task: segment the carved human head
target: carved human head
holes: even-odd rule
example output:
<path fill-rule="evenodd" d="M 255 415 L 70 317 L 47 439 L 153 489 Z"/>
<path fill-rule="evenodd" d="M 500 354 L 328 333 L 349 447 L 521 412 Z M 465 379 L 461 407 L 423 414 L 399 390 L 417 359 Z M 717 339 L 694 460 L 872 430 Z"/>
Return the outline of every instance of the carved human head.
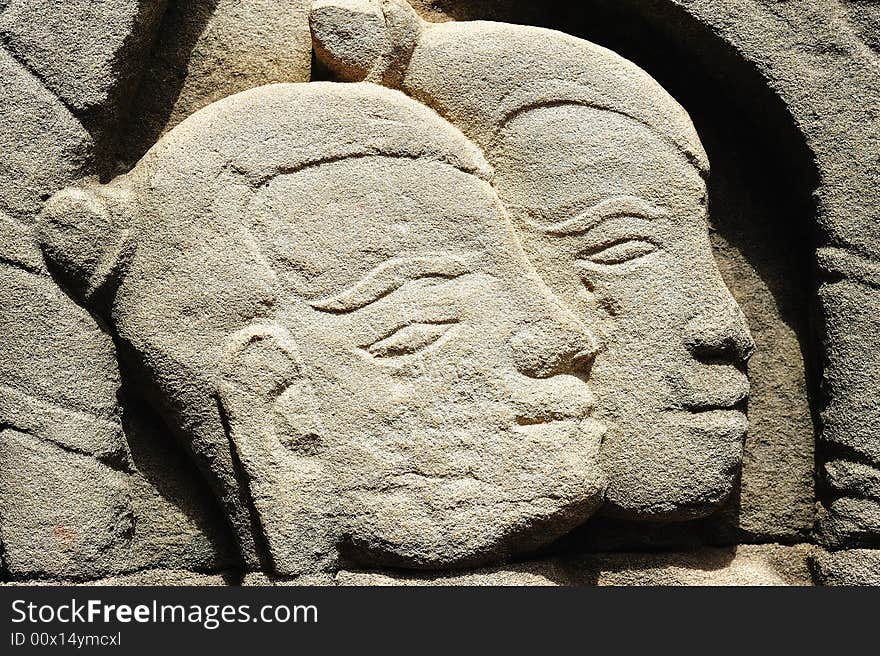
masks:
<path fill-rule="evenodd" d="M 547 289 L 526 259 L 512 225 L 489 182 L 493 172 L 476 147 L 434 112 L 397 92 L 371 85 L 316 83 L 261 87 L 217 102 L 174 128 L 129 173 L 106 186 L 64 191 L 48 202 L 42 225 L 44 249 L 54 268 L 113 328 L 133 368 L 151 383 L 153 398 L 214 479 L 224 500 L 244 496 L 275 572 L 294 575 L 334 569 L 342 556 L 359 564 L 422 567 L 475 563 L 548 541 L 586 519 L 600 505 L 605 486 L 597 462 L 602 430 L 589 416 L 593 402 L 584 377 L 598 346 L 586 328 Z"/>

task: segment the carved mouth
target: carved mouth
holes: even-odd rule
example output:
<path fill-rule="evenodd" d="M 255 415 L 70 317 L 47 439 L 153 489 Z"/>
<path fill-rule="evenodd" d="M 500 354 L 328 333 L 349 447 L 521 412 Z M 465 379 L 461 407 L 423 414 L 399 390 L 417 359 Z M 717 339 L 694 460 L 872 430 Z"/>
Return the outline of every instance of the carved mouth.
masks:
<path fill-rule="evenodd" d="M 515 419 L 517 426 L 527 426 L 547 424 L 568 421 L 576 421 L 577 419 L 570 417 L 557 417 L 549 416 L 535 417 L 517 416 Z"/>
<path fill-rule="evenodd" d="M 533 397 L 526 403 L 518 404 L 513 417 L 515 428 L 521 428 L 578 423 L 592 417 L 594 409 L 592 398 L 578 400 L 574 397 L 569 397 L 561 402 L 557 395 L 548 397 L 546 402 L 541 403 L 541 397 Z M 577 402 L 571 403 L 572 398 Z"/>
<path fill-rule="evenodd" d="M 748 396 L 742 396 L 744 397 L 734 403 L 723 403 L 699 405 L 684 405 L 679 409 L 694 414 L 721 411 L 737 412 L 745 414 L 747 410 Z"/>
<path fill-rule="evenodd" d="M 670 407 L 665 410 L 674 415 L 678 415 L 677 423 L 686 428 L 697 431 L 702 435 L 735 443 L 741 443 L 744 438 L 748 428 L 748 422 L 746 414 L 748 395 L 743 393 L 734 403 L 731 399 L 726 402 L 693 404 L 682 403 L 676 407 Z"/>
<path fill-rule="evenodd" d="M 586 427 L 594 425 L 594 421 L 587 417 L 531 417 L 517 416 L 513 428 L 513 432 L 536 437 L 542 437 L 553 440 L 558 439 L 562 434 L 573 435 L 583 432 L 589 433 Z"/>
<path fill-rule="evenodd" d="M 692 414 L 698 414 L 710 412 L 726 411 L 746 413 L 749 395 L 749 389 L 746 385 L 738 388 L 716 390 L 709 394 L 699 394 L 702 398 L 698 400 L 689 394 L 683 394 L 676 398 L 672 398 L 670 403 L 664 410 L 671 412 L 684 412 Z"/>
<path fill-rule="evenodd" d="M 515 420 L 517 427 L 525 427 L 555 424 L 570 423 L 576 423 L 582 421 L 586 417 L 575 417 L 563 416 L 557 417 L 548 416 L 540 417 L 533 417 L 517 416 Z"/>
<path fill-rule="evenodd" d="M 740 444 L 745 437 L 748 427 L 748 422 L 746 414 L 746 398 L 734 404 L 703 405 L 676 409 L 679 419 L 677 423 L 690 430 L 694 430 L 704 436 Z"/>

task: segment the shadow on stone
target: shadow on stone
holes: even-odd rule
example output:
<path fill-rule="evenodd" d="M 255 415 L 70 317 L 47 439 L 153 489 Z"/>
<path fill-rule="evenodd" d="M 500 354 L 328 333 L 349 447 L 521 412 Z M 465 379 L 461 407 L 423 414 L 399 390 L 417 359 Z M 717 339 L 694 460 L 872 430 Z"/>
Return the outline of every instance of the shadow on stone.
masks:
<path fill-rule="evenodd" d="M 122 169 L 111 173 L 115 174 L 127 170 L 135 162 L 158 140 L 173 112 L 187 76 L 187 63 L 220 0 L 194 0 L 190 2 L 172 3 L 166 11 L 150 54 L 150 60 L 130 107 L 128 118 L 123 122 L 122 139 L 118 149 L 118 166 Z"/>

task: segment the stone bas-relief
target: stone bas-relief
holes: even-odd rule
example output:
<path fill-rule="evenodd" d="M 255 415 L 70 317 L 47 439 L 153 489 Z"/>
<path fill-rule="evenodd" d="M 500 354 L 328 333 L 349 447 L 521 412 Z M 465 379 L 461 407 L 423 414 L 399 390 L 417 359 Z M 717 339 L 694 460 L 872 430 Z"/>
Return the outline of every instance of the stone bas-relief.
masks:
<path fill-rule="evenodd" d="M 876 583 L 875 400 L 850 394 L 872 378 L 850 332 L 871 334 L 875 264 L 864 244 L 853 254 L 832 220 L 816 218 L 834 239 L 820 253 L 826 381 L 825 438 L 817 497 L 823 503 L 818 530 L 736 531 L 752 337 L 712 258 L 708 220 L 718 207 L 707 156 L 688 114 L 649 74 L 610 50 L 561 32 L 514 24 L 539 21 L 516 3 L 413 2 L 423 16 L 460 21 L 427 23 L 403 0 L 320 0 L 281 7 L 260 0 L 192 2 L 192 6 L 103 1 L 96 22 L 118 17 L 123 37 L 94 41 L 59 60 L 17 3 L 0 3 L 7 68 L 45 111 L 39 131 L 22 119 L 20 94 L 7 94 L 0 227 L 4 343 L 0 359 L 0 577 L 13 581 L 230 584 L 736 584 Z M 722 0 L 714 10 L 683 9 L 765 69 L 787 41 L 763 61 L 730 33 L 736 21 L 711 22 L 739 0 Z M 61 33 L 82 29 L 85 3 L 72 2 L 69 9 L 41 8 Z M 785 394 L 775 369 L 754 383 L 761 395 Z M 765 350 L 763 306 L 745 304 L 759 344 Z M 801 108 L 781 93 L 810 141 L 818 130 Z M 772 93 L 788 84 L 785 67 L 797 58 L 766 76 Z M 836 176 L 822 147 L 814 151 L 826 182 Z M 747 484 L 774 486 L 761 461 Z M 786 498 L 814 502 L 786 488 L 766 515 L 772 518 Z M 698 535 L 720 516 L 734 531 Z M 747 28 L 761 38 L 773 21 L 758 17 Z M 843 288 L 861 300 L 854 309 L 838 301 Z M 775 452 L 775 447 L 745 451 L 752 460 Z M 713 118 L 697 107 L 701 135 Z M 776 539 L 794 546 L 734 544 Z M 553 543 L 577 526 L 579 539 Z M 89 75 L 71 75 L 71 56 Z M 541 21 L 568 30 L 563 18 Z M 746 91 L 743 103 L 764 102 Z"/>
<path fill-rule="evenodd" d="M 579 39 L 537 28 L 482 22 L 434 24 L 422 22 L 404 2 L 316 1 L 311 19 L 319 58 L 343 79 L 374 79 L 395 85 L 436 109 L 482 146 L 497 171 L 496 186 L 519 231 L 527 254 L 544 280 L 579 317 L 602 333 L 604 346 L 590 374 L 599 397 L 599 414 L 609 427 L 602 449 L 602 466 L 608 477 L 605 512 L 627 518 L 662 520 L 702 517 L 718 508 L 732 492 L 741 463 L 748 385 L 744 366 L 754 346 L 741 312 L 721 279 L 708 242 L 705 176 L 709 175 L 706 156 L 687 115 L 651 77 L 612 52 Z"/>
<path fill-rule="evenodd" d="M 244 551 L 265 541 L 269 568 L 277 574 L 298 575 L 334 570 L 343 557 L 360 564 L 432 567 L 478 563 L 546 543 L 584 521 L 600 504 L 605 483 L 597 462 L 602 427 L 589 417 L 594 402 L 584 378 L 598 345 L 589 331 L 545 287 L 526 260 L 507 215 L 489 182 L 491 170 L 475 146 L 424 106 L 381 87 L 316 83 L 261 87 L 216 103 L 176 127 L 129 173 L 106 187 L 64 190 L 47 202 L 40 233 L 49 262 L 114 329 L 136 369 L 153 387 L 150 393 L 205 467 L 226 504 Z M 240 503 L 255 509 L 260 535 L 247 535 L 251 522 L 241 520 Z"/>

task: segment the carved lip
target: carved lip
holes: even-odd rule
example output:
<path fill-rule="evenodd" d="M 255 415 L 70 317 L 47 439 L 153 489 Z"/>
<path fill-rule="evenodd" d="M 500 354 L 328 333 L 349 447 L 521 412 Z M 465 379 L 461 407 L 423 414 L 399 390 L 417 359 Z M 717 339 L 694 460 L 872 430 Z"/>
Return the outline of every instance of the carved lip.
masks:
<path fill-rule="evenodd" d="M 715 409 L 692 413 L 688 413 L 685 423 L 697 428 L 706 430 L 713 434 L 721 434 L 726 435 L 733 439 L 742 439 L 748 428 L 748 421 L 745 413 L 735 409 Z"/>
<path fill-rule="evenodd" d="M 545 409 L 537 411 L 527 411 L 516 414 L 514 419 L 516 427 L 526 427 L 553 424 L 578 423 L 592 417 L 594 408 L 591 406 L 588 408 L 583 408 L 579 410 L 571 409 L 556 410 L 552 409 Z"/>
<path fill-rule="evenodd" d="M 551 416 L 535 417 L 520 416 L 516 417 L 515 421 L 517 426 L 529 426 L 551 424 L 565 422 L 574 422 L 579 421 L 585 417 L 553 417 Z"/>
<path fill-rule="evenodd" d="M 576 431 L 591 425 L 591 418 L 587 417 L 559 417 L 553 418 L 549 417 L 533 418 L 517 417 L 513 429 L 515 432 L 519 432 L 533 434 L 539 434 L 549 430 L 551 434 L 554 429 L 563 429 Z"/>
<path fill-rule="evenodd" d="M 681 418 L 681 425 L 697 431 L 713 438 L 719 438 L 726 441 L 739 442 L 743 440 L 748 429 L 748 420 L 743 408 L 739 405 L 732 407 L 703 407 L 697 410 L 683 410 L 679 411 Z"/>
<path fill-rule="evenodd" d="M 667 412 L 678 414 L 681 418 L 681 424 L 717 438 L 721 438 L 735 442 L 742 441 L 748 429 L 748 421 L 746 413 L 748 393 L 736 395 L 739 400 L 729 399 L 725 402 L 697 404 L 681 404 L 680 406 L 666 408 Z"/>
<path fill-rule="evenodd" d="M 691 413 L 699 413 L 723 410 L 729 411 L 734 410 L 745 414 L 749 395 L 749 390 L 747 386 L 746 388 L 713 394 L 715 400 L 701 401 L 699 402 L 685 399 L 671 405 L 665 410 L 674 411 L 683 411 Z"/>

